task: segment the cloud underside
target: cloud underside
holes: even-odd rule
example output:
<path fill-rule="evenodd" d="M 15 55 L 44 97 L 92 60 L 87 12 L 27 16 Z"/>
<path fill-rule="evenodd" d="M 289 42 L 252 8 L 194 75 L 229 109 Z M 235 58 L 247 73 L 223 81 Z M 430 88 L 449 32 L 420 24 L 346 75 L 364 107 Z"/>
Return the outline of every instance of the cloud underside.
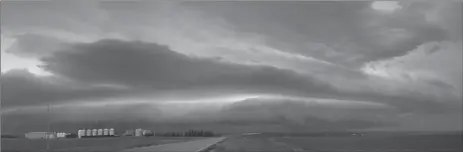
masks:
<path fill-rule="evenodd" d="M 16 71 L 6 73 L 2 78 L 4 85 L 3 105 L 7 106 L 27 102 L 34 103 L 47 102 L 51 100 L 59 101 L 68 97 L 72 99 L 80 95 L 87 94 L 91 97 L 106 96 L 122 93 L 144 92 L 168 90 L 180 90 L 191 89 L 211 91 L 218 93 L 222 91 L 244 90 L 254 93 L 276 92 L 276 91 L 301 93 L 317 95 L 333 89 L 330 85 L 305 76 L 299 75 L 295 72 L 268 66 L 250 66 L 228 63 L 213 59 L 204 59 L 187 56 L 173 51 L 166 47 L 154 43 L 132 42 L 127 42 L 116 40 L 103 40 L 88 44 L 75 44 L 65 50 L 57 52 L 51 56 L 42 59 L 44 65 L 40 67 L 56 76 L 39 78 L 26 72 Z M 104 86 L 121 86 L 121 88 L 101 87 L 88 88 L 88 84 Z M 80 83 L 81 88 L 71 88 L 67 86 Z M 52 80 L 59 79 L 70 84 L 63 84 Z"/>
<path fill-rule="evenodd" d="M 73 44 L 62 50 L 56 52 L 50 56 L 43 57 L 41 66 L 45 71 L 55 74 L 52 76 L 38 77 L 21 70 L 8 72 L 2 76 L 3 89 L 2 106 L 37 105 L 45 103 L 73 102 L 85 100 L 96 100 L 107 97 L 128 96 L 146 98 L 151 94 L 164 91 L 195 90 L 199 92 L 210 92 L 220 94 L 232 93 L 251 94 L 276 94 L 290 96 L 313 97 L 368 101 L 394 105 L 405 111 L 416 110 L 421 111 L 436 112 L 446 109 L 449 105 L 443 105 L 431 100 L 427 100 L 419 94 L 406 94 L 391 95 L 365 90 L 361 92 L 351 92 L 341 89 L 338 84 L 290 70 L 277 68 L 270 66 L 236 64 L 211 58 L 200 58 L 179 53 L 172 50 L 165 46 L 137 41 L 101 40 L 93 43 L 83 43 Z"/>

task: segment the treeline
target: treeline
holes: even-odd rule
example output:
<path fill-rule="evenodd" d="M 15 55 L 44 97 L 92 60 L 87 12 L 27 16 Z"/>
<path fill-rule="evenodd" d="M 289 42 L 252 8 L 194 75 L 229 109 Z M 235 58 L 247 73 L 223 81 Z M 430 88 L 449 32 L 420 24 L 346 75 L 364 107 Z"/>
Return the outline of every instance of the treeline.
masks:
<path fill-rule="evenodd" d="M 215 134 L 211 131 L 198 130 L 194 130 L 190 129 L 190 130 L 182 132 L 168 132 L 161 134 L 161 136 L 172 137 L 209 137 L 216 136 L 216 134 Z"/>

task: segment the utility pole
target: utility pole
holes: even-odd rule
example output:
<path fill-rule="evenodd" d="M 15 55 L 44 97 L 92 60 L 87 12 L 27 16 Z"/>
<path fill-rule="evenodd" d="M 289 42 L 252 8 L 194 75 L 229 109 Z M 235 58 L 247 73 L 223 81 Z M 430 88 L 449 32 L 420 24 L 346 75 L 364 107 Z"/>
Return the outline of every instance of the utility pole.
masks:
<path fill-rule="evenodd" d="M 47 137 L 46 140 L 47 138 L 46 145 L 46 152 L 49 152 L 50 144 L 49 145 L 50 140 L 49 142 L 50 138 L 50 133 L 49 135 L 50 131 L 50 121 L 51 117 L 49 116 L 51 116 L 50 109 L 50 104 L 47 104 L 47 113 L 49 117 L 48 118 L 48 123 L 46 137 Z"/>

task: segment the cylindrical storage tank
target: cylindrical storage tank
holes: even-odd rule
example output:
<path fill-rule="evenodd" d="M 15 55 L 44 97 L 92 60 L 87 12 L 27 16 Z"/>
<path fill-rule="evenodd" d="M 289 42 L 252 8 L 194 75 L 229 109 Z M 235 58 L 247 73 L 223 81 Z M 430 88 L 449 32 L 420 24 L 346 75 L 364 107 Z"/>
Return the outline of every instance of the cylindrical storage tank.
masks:
<path fill-rule="evenodd" d="M 136 129 L 135 132 L 135 136 L 142 136 L 143 129 Z"/>
<path fill-rule="evenodd" d="M 86 131 L 87 130 L 83 129 L 81 131 L 81 137 L 87 136 L 86 135 Z"/>
<path fill-rule="evenodd" d="M 92 130 L 91 129 L 87 129 L 86 132 L 86 136 L 92 136 Z"/>
<path fill-rule="evenodd" d="M 112 127 L 110 130 L 109 128 L 109 135 L 111 136 L 115 136 L 115 131 Z"/>
<path fill-rule="evenodd" d="M 92 136 L 97 136 L 97 129 L 93 129 L 92 132 Z"/>
<path fill-rule="evenodd" d="M 98 129 L 98 136 L 103 136 L 103 129 Z"/>
<path fill-rule="evenodd" d="M 86 135 L 85 130 L 86 129 L 82 129 L 78 130 L 78 137 L 81 138 L 85 136 Z"/>
<path fill-rule="evenodd" d="M 103 131 L 103 135 L 106 136 L 110 135 L 109 134 L 109 129 L 105 128 Z"/>

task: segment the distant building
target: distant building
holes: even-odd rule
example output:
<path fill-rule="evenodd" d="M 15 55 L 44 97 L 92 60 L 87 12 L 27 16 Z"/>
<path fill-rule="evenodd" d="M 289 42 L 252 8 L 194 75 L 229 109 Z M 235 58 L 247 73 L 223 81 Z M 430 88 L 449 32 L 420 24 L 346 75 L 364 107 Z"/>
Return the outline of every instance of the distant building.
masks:
<path fill-rule="evenodd" d="M 97 131 L 98 135 L 99 136 L 103 136 L 103 129 L 98 129 L 98 133 Z"/>
<path fill-rule="evenodd" d="M 52 139 L 57 137 L 56 133 L 48 132 L 28 132 L 30 133 L 26 133 L 25 136 L 26 138 L 31 139 L 48 139 L 46 138 Z"/>
<path fill-rule="evenodd" d="M 115 136 L 115 129 L 111 128 L 109 130 L 109 135 L 111 136 Z"/>
<path fill-rule="evenodd" d="M 143 129 L 139 128 L 140 129 L 136 129 L 135 132 L 135 136 L 142 136 L 143 134 Z"/>
<path fill-rule="evenodd" d="M 98 130 L 97 129 L 93 129 L 92 131 L 92 135 L 90 136 L 97 136 L 98 134 Z"/>
<path fill-rule="evenodd" d="M 155 135 L 153 131 L 149 130 L 143 130 L 143 136 L 154 136 Z"/>
<path fill-rule="evenodd" d="M 85 129 L 79 129 L 77 132 L 77 136 L 78 138 L 82 138 L 82 137 L 86 136 L 86 133 Z"/>
<path fill-rule="evenodd" d="M 92 136 L 92 129 L 87 129 L 85 133 L 86 133 L 85 136 Z"/>
<path fill-rule="evenodd" d="M 124 134 L 123 132 L 123 136 L 135 136 L 135 131 L 133 130 L 126 130 Z"/>

